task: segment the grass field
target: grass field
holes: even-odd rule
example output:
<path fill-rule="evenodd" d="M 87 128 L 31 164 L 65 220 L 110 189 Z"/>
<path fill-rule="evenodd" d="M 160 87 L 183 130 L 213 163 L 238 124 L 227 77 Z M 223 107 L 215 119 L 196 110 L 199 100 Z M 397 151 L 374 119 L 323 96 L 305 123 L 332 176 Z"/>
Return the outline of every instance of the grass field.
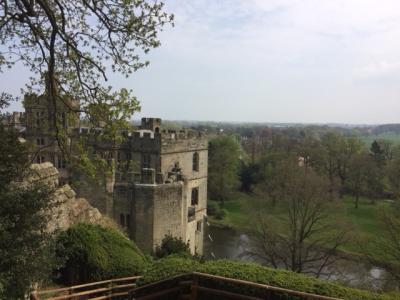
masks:
<path fill-rule="evenodd" d="M 366 145 L 369 148 L 373 141 L 378 140 L 386 140 L 390 141 L 395 145 L 400 145 L 400 134 L 399 134 L 392 132 L 385 132 L 387 133 L 382 133 L 378 135 L 374 135 L 360 136 L 359 137 Z"/>
<path fill-rule="evenodd" d="M 331 222 L 346 223 L 354 238 L 347 244 L 341 250 L 354 254 L 360 254 L 366 250 L 376 259 L 380 259 L 379 254 L 373 253 L 373 249 L 369 249 L 368 245 L 365 241 L 379 236 L 382 231 L 382 226 L 379 221 L 379 213 L 381 208 L 388 207 L 390 203 L 382 200 L 378 201 L 374 204 L 369 199 L 361 198 L 357 210 L 354 206 L 354 199 L 349 196 L 345 197 L 329 207 L 328 211 Z M 252 207 L 252 202 L 257 200 L 256 196 L 243 193 L 238 193 L 230 200 L 225 202 L 224 208 L 226 211 L 226 216 L 220 221 L 210 216 L 210 220 L 213 225 L 230 227 L 240 231 L 245 229 L 252 217 L 252 213 L 249 207 Z M 283 219 L 284 212 L 275 211 L 270 215 L 278 220 Z"/>

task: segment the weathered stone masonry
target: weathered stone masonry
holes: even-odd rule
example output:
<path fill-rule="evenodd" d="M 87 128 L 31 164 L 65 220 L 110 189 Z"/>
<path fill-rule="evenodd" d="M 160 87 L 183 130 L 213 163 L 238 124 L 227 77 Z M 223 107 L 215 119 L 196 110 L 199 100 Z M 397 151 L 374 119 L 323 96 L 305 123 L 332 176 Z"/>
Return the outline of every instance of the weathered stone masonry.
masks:
<path fill-rule="evenodd" d="M 114 151 L 115 155 L 112 159 L 116 161 L 132 161 L 133 165 L 128 173 L 121 174 L 117 172 L 110 177 L 104 188 L 88 187 L 77 190 L 78 196 L 83 196 L 102 213 L 114 219 L 144 251 L 151 252 L 159 245 L 166 234 L 171 234 L 188 242 L 192 253 L 203 254 L 203 243 L 204 221 L 206 215 L 207 197 L 208 142 L 204 133 L 186 130 L 177 132 L 161 130 L 161 120 L 157 118 L 143 118 L 140 128 L 132 132 L 124 132 L 125 140 Z M 26 112 L 24 116 L 25 126 L 24 134 L 26 139 L 44 149 L 38 155 L 37 163 L 49 161 L 59 168 L 60 174 L 60 182 L 63 184 L 71 180 L 71 174 L 56 144 L 49 147 L 45 146 L 51 136 L 51 124 L 55 117 L 48 114 L 43 96 L 30 95 L 25 98 L 24 103 Z M 83 134 L 100 128 L 85 128 L 79 127 L 79 116 L 67 112 L 60 107 L 57 122 L 66 130 L 72 130 L 78 134 Z M 103 144 L 99 148 L 107 149 L 107 145 Z M 73 102 L 73 106 L 77 106 L 77 102 Z M 45 129 L 43 124 L 47 124 Z"/>

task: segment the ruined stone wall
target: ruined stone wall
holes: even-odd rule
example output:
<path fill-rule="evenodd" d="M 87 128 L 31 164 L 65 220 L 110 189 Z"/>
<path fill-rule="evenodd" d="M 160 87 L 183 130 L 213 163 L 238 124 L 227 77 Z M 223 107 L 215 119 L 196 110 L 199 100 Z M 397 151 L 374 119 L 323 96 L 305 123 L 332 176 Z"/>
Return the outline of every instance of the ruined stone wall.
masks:
<path fill-rule="evenodd" d="M 56 230 L 64 230 L 75 224 L 82 223 L 100 224 L 102 225 L 116 227 L 117 225 L 110 219 L 102 215 L 99 210 L 90 205 L 86 199 L 82 198 L 76 198 L 76 194 L 72 188 L 68 185 L 64 185 L 55 192 L 53 200 L 58 202 L 59 206 L 55 207 L 52 212 L 53 219 L 48 223 L 48 229 L 51 233 Z"/>
<path fill-rule="evenodd" d="M 183 231 L 184 222 L 183 217 L 186 210 L 183 197 L 183 183 L 181 182 L 158 185 L 155 187 L 154 202 L 154 215 L 153 240 L 153 245 L 154 249 L 157 245 L 161 245 L 162 240 L 166 234 L 170 234 L 175 237 L 184 238 Z"/>
<path fill-rule="evenodd" d="M 57 230 L 64 230 L 75 224 L 85 222 L 85 223 L 100 224 L 108 226 L 117 227 L 117 225 L 111 220 L 100 213 L 98 209 L 90 205 L 86 199 L 82 198 L 77 198 L 75 192 L 68 184 L 58 187 L 58 180 L 59 172 L 49 161 L 42 164 L 32 164 L 23 184 L 27 184 L 39 181 L 55 189 L 51 199 L 56 205 L 51 212 L 52 219 L 49 221 L 47 229 L 49 232 L 53 232 Z"/>
<path fill-rule="evenodd" d="M 81 174 L 80 178 L 75 180 L 75 185 L 76 191 L 79 196 L 87 199 L 92 206 L 97 208 L 102 214 L 106 215 L 111 218 L 113 217 L 113 193 L 107 192 L 106 187 L 97 183 L 90 179 L 82 175 Z"/>
<path fill-rule="evenodd" d="M 177 182 L 175 183 L 158 185 L 136 184 L 133 188 L 130 211 L 133 222 L 129 229 L 129 235 L 143 251 L 150 253 L 154 251 L 157 246 L 161 245 L 162 240 L 168 233 L 179 238 L 184 238 L 183 231 L 184 222 L 183 217 L 186 211 L 183 198 L 183 182 Z M 122 210 L 127 208 L 127 206 L 122 205 L 117 208 Z"/>
<path fill-rule="evenodd" d="M 133 226 L 129 231 L 129 235 L 135 242 L 142 251 L 149 253 L 153 251 L 153 228 L 155 215 L 154 214 L 154 209 L 155 185 L 139 185 L 133 185 L 132 198 L 132 205 L 131 214 L 133 217 Z"/>
<path fill-rule="evenodd" d="M 117 184 L 114 190 L 113 197 L 113 218 L 119 225 L 122 228 L 129 234 L 130 231 L 133 225 L 134 216 L 131 198 L 132 198 L 132 187 L 126 184 Z"/>

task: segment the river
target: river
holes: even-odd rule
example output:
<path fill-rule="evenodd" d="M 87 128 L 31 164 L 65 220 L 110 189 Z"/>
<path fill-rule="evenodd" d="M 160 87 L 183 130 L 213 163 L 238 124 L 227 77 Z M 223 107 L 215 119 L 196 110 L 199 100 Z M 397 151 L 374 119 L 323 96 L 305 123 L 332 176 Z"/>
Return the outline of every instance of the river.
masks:
<path fill-rule="evenodd" d="M 346 259 L 347 260 L 340 260 L 328 270 L 331 274 L 322 278 L 330 280 L 340 281 L 342 283 L 354 287 L 388 291 L 399 288 L 399 283 L 395 282 L 388 272 L 381 268 L 369 264 L 364 261 L 363 262 Z M 205 235 L 204 256 L 209 259 L 228 259 L 255 262 L 262 264 L 264 261 L 249 256 L 243 255 L 246 251 L 255 247 L 255 244 L 248 235 L 228 228 L 221 228 L 212 226 L 208 226 Z"/>

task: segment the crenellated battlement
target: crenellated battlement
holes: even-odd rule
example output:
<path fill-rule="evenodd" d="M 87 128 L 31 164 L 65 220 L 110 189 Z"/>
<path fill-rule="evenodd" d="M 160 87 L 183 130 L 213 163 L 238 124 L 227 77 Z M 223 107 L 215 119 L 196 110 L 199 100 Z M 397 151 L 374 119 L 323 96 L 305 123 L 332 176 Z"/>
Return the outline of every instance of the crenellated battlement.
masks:
<path fill-rule="evenodd" d="M 47 94 L 38 95 L 33 93 L 29 94 L 25 94 L 23 101 L 23 105 L 25 109 L 25 110 L 34 109 L 46 109 L 47 111 L 49 104 Z M 58 100 L 56 101 L 57 109 L 61 111 L 63 111 L 78 110 L 80 106 L 80 102 L 68 96 L 63 96 L 63 100 L 62 101 Z"/>

